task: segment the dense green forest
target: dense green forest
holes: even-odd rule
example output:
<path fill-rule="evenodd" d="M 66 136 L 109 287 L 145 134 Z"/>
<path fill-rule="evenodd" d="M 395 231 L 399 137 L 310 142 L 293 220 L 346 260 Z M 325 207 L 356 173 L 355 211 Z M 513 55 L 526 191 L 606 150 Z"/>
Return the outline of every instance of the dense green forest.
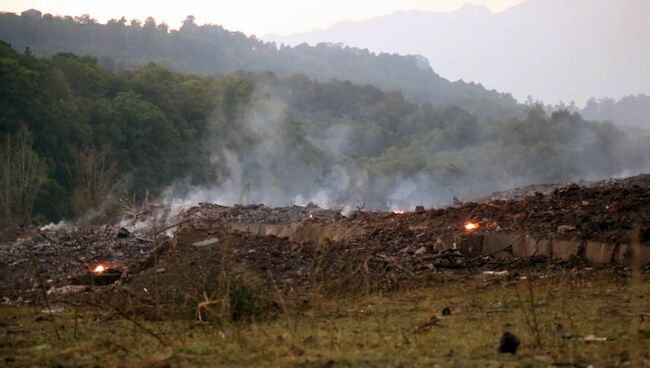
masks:
<path fill-rule="evenodd" d="M 313 47 L 306 44 L 291 47 L 265 42 L 238 32 L 231 32 L 218 25 L 197 25 L 189 15 L 178 30 L 171 30 L 167 24 L 157 24 L 153 17 L 141 22 L 137 20 L 128 21 L 124 18 L 111 20 L 105 24 L 100 24 L 90 16 L 64 17 L 46 14 L 42 17 L 25 16 L 6 13 L 0 15 L 0 38 L 10 43 L 19 51 L 28 47 L 38 56 L 49 56 L 59 52 L 69 52 L 97 57 L 101 65 L 111 70 L 131 69 L 150 62 L 156 62 L 180 72 L 208 75 L 217 73 L 228 74 L 238 70 L 253 72 L 271 71 L 282 77 L 297 73 L 304 73 L 311 78 L 326 81 L 331 79 L 346 80 L 362 84 L 372 84 L 386 91 L 401 90 L 407 99 L 416 103 L 430 102 L 435 106 L 459 106 L 480 118 L 499 120 L 522 114 L 522 109 L 510 95 L 487 90 L 477 83 L 451 82 L 434 73 L 426 59 L 420 56 L 402 56 L 394 54 L 375 54 L 363 49 L 323 43 Z"/>
<path fill-rule="evenodd" d="M 192 200 L 218 200 L 236 204 L 245 188 L 250 188 L 246 201 L 280 205 L 313 200 L 321 204 L 359 206 L 366 204 L 367 208 L 406 207 L 414 204 L 441 205 L 451 201 L 450 187 L 460 198 L 469 198 L 501 188 L 528 183 L 611 176 L 643 170 L 650 157 L 649 138 L 629 137 L 610 124 L 585 122 L 578 114 L 562 110 L 547 116 L 541 106 L 533 107 L 526 117 L 494 122 L 481 121 L 460 107 L 436 107 L 430 103 L 414 104 L 398 92 L 385 92 L 376 87 L 340 81 L 319 82 L 301 74 L 280 77 L 271 72 L 239 73 L 219 76 L 184 75 L 152 62 L 132 70 L 114 71 L 101 67 L 97 58 L 62 52 L 45 58 L 17 52 L 8 43 L 0 43 L 0 201 L 3 226 L 80 217 L 91 220 L 99 218 L 125 197 L 141 201 L 146 197 L 193 195 Z"/>

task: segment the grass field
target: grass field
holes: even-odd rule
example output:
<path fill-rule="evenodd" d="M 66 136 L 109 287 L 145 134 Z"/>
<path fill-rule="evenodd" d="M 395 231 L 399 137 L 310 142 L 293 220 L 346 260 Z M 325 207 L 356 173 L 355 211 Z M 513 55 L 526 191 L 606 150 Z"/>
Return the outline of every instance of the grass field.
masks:
<path fill-rule="evenodd" d="M 613 271 L 584 270 L 579 272 L 558 271 L 502 276 L 471 275 L 455 276 L 447 281 L 405 289 L 389 293 L 371 293 L 357 297 L 335 298 L 309 294 L 273 319 L 255 322 L 198 323 L 188 320 L 154 322 L 117 313 L 108 309 L 66 307 L 58 313 L 48 314 L 35 307 L 0 307 L 0 367 L 84 367 L 107 366 L 134 367 L 252 366 L 325 367 L 429 367 L 436 366 L 519 367 L 556 366 L 571 367 L 650 366 L 650 283 L 645 275 L 631 276 Z M 496 353 L 500 338 L 506 330 L 520 337 L 521 345 L 516 355 Z M 451 313 L 442 313 L 446 307 Z"/>

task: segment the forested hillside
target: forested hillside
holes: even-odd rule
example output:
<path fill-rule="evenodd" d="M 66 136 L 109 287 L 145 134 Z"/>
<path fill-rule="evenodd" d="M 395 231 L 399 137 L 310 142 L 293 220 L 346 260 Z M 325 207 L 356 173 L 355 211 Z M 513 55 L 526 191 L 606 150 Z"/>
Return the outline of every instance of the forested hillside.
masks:
<path fill-rule="evenodd" d="M 587 103 L 584 109 L 580 111 L 582 115 L 591 120 L 612 121 L 623 126 L 650 129 L 650 96 L 643 94 L 638 94 L 624 97 L 618 100 L 610 98 L 596 99 L 590 99 Z"/>
<path fill-rule="evenodd" d="M 151 17 L 143 23 L 136 20 L 114 19 L 105 24 L 99 24 L 90 15 L 75 18 L 45 15 L 41 18 L 0 13 L 0 39 L 5 40 L 21 51 L 28 47 L 37 55 L 46 56 L 61 52 L 70 52 L 97 57 L 102 65 L 114 70 L 131 69 L 149 62 L 159 62 L 179 72 L 204 74 L 229 73 L 239 70 L 252 71 L 271 71 L 280 76 L 301 73 L 323 81 L 334 79 L 372 84 L 386 91 L 399 89 L 411 101 L 418 103 L 430 102 L 435 106 L 461 106 L 479 118 L 504 119 L 521 113 L 522 109 L 510 95 L 487 90 L 478 84 L 448 81 L 434 72 L 422 56 L 402 56 L 394 54 L 374 54 L 365 49 L 322 43 L 312 47 L 305 44 L 289 47 L 261 41 L 238 32 L 231 32 L 218 25 L 197 25 L 190 15 L 178 30 L 171 30 L 167 24 L 159 24 Z"/>
<path fill-rule="evenodd" d="M 313 201 L 329 206 L 406 207 L 416 204 L 439 205 L 451 202 L 451 187 L 458 197 L 466 199 L 498 189 L 535 182 L 611 176 L 643 170 L 650 157 L 650 143 L 647 138 L 631 138 L 609 124 L 588 123 L 577 114 L 561 111 L 548 116 L 541 107 L 533 108 L 525 119 L 512 119 L 499 122 L 481 122 L 460 107 L 436 107 L 429 103 L 419 105 L 408 101 L 398 92 L 385 92 L 375 87 L 339 81 L 319 82 L 300 74 L 283 77 L 270 73 L 240 73 L 215 77 L 181 74 L 153 63 L 130 70 L 113 71 L 100 67 L 96 58 L 63 53 L 44 58 L 19 53 L 3 42 L 0 49 L 0 203 L 3 226 L 79 217 L 95 222 L 126 198 L 140 200 L 162 196 L 177 197 L 190 192 L 193 200 L 210 200 L 231 204 L 243 200 L 277 205 Z"/>

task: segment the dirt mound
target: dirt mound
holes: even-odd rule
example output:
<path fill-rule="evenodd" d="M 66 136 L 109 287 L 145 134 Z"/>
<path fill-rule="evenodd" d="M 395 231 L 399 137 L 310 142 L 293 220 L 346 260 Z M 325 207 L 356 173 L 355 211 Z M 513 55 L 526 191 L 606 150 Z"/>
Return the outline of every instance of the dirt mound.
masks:
<path fill-rule="evenodd" d="M 166 206 L 135 216 L 124 230 L 120 223 L 109 226 L 74 229 L 34 231 L 20 241 L 0 244 L 0 292 L 9 302 L 34 300 L 42 289 L 60 288 L 78 281 L 95 263 L 105 263 L 125 272 L 120 280 L 120 292 L 112 294 L 118 303 L 139 305 L 159 312 L 179 307 L 187 312 L 219 290 L 225 280 L 244 280 L 272 300 L 313 290 L 338 293 L 393 288 L 405 283 L 430 279 L 449 269 L 508 268 L 553 260 L 575 264 L 584 259 L 605 263 L 630 259 L 629 245 L 639 239 L 646 254 L 650 243 L 650 174 L 626 179 L 615 179 L 582 185 L 572 184 L 544 188 L 545 193 L 521 190 L 509 200 L 499 199 L 481 203 L 467 203 L 453 207 L 403 213 L 358 211 L 346 217 L 336 211 L 324 210 L 314 206 L 302 207 L 269 208 L 261 205 L 227 207 L 204 203 L 171 217 Z M 476 223 L 478 229 L 467 231 L 464 226 L 468 222 Z M 166 218 L 161 222 L 154 214 L 163 212 Z M 177 229 L 173 237 L 163 235 Z"/>
<path fill-rule="evenodd" d="M 568 247 L 588 240 L 606 242 L 610 244 L 630 243 L 633 229 L 639 227 L 642 243 L 648 243 L 650 223 L 650 181 L 648 175 L 624 180 L 614 180 L 583 186 L 573 184 L 555 188 L 547 195 L 539 193 L 516 200 L 469 203 L 456 207 L 404 213 L 374 213 L 358 212 L 346 218 L 334 213 L 328 218 L 310 218 L 307 208 L 271 209 L 260 206 L 230 208 L 203 204 L 188 211 L 195 218 L 180 226 L 170 250 L 159 259 L 156 266 L 135 277 L 127 283 L 130 291 L 147 305 L 161 305 L 160 300 L 173 300 L 174 296 L 185 295 L 184 303 L 193 307 L 223 274 L 225 266 L 232 275 L 251 278 L 277 295 L 286 295 L 316 288 L 341 292 L 378 288 L 389 289 L 410 280 L 423 280 L 433 277 L 442 270 L 482 267 L 502 268 L 531 262 L 517 259 L 511 250 L 508 261 L 497 260 L 491 252 L 467 250 L 474 244 L 485 248 L 496 242 L 490 249 L 499 250 L 500 244 L 513 246 L 531 238 L 555 240 L 554 244 Z M 578 249 L 571 251 L 555 250 L 560 254 L 566 254 L 564 261 L 580 256 Z M 469 220 L 479 225 L 477 230 L 469 232 L 463 226 Z M 159 296 L 156 303 L 151 302 L 152 289 Z M 306 236 L 311 231 L 320 235 Z"/>

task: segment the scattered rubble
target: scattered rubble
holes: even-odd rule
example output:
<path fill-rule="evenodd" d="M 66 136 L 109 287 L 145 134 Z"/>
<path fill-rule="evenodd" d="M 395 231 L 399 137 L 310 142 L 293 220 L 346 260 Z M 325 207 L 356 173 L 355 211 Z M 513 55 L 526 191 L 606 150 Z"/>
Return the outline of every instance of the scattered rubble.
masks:
<path fill-rule="evenodd" d="M 74 228 L 64 225 L 26 231 L 15 241 L 0 243 L 0 296 L 12 303 L 39 302 L 45 289 L 58 296 L 83 294 L 87 286 L 111 285 L 120 280 L 120 288 L 129 292 L 129 297 L 151 302 L 152 294 L 161 302 L 194 304 L 225 274 L 248 279 L 284 294 L 296 294 L 315 285 L 325 291 L 350 292 L 372 288 L 390 289 L 407 280 L 427 280 L 446 270 L 482 269 L 484 275 L 510 277 L 507 269 L 551 262 L 567 265 L 619 262 L 628 264 L 637 238 L 641 243 L 642 257 L 650 256 L 650 174 L 636 177 L 584 184 L 565 184 L 520 188 L 492 196 L 490 201 L 471 202 L 440 209 L 426 209 L 419 205 L 414 212 L 367 212 L 360 210 L 345 217 L 337 211 L 321 209 L 315 206 L 274 208 L 258 205 L 228 207 L 204 203 L 175 214 L 165 205 L 153 205 L 115 224 Z M 107 268 L 99 274 L 93 273 L 93 267 L 102 264 Z"/>
<path fill-rule="evenodd" d="M 32 230 L 13 242 L 0 242 L 0 295 L 14 301 L 20 295 L 26 300 L 34 301 L 41 300 L 42 284 L 48 289 L 64 287 L 74 284 L 91 284 L 80 279 L 88 276 L 90 269 L 100 263 L 115 265 L 126 265 L 148 254 L 153 247 L 153 243 L 134 236 L 124 237 L 117 237 L 119 225 L 60 228 L 49 230 Z"/>

